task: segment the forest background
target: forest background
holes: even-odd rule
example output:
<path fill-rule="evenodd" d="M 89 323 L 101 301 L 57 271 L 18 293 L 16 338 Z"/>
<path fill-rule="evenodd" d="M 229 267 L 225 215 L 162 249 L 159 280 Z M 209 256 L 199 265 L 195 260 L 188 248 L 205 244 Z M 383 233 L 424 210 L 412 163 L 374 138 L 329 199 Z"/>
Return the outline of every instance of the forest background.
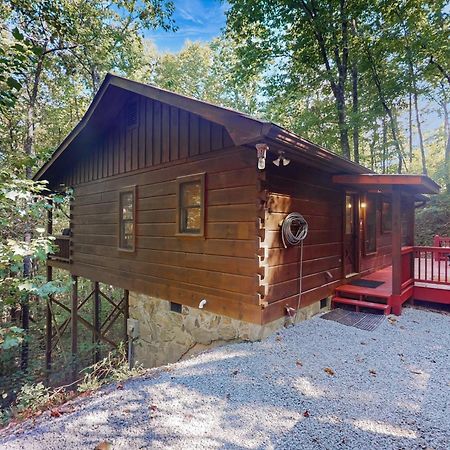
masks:
<path fill-rule="evenodd" d="M 65 196 L 49 197 L 41 185 L 31 180 L 33 174 L 82 117 L 106 73 L 110 72 L 248 113 L 274 122 L 345 157 L 381 173 L 420 173 L 429 175 L 442 186 L 442 192 L 417 213 L 417 243 L 430 244 L 434 234 L 448 235 L 450 208 L 450 123 L 449 114 L 450 82 L 449 9 L 445 0 L 301 0 L 297 2 L 270 0 L 229 0 L 224 6 L 227 21 L 221 33 L 209 42 L 189 41 L 178 52 L 160 52 L 148 35 L 152 30 L 172 36 L 178 32 L 176 17 L 177 3 L 165 0 L 0 0 L 0 360 L 1 396 L 11 399 L 24 383 L 38 379 L 43 372 L 31 371 L 29 362 L 30 342 L 33 333 L 43 333 L 45 300 L 49 294 L 64 295 L 68 281 L 47 283 L 44 276 L 45 258 L 52 245 L 45 233 L 44 212 L 49 200 L 64 206 Z"/>

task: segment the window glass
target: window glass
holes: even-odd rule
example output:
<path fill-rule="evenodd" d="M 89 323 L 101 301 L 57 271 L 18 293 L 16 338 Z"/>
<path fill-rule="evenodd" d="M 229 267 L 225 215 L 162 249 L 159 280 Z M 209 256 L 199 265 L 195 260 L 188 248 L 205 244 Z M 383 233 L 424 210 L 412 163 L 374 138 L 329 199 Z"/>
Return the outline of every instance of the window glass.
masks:
<path fill-rule="evenodd" d="M 354 234 L 354 197 L 351 195 L 346 195 L 345 216 L 345 234 L 349 235 Z"/>
<path fill-rule="evenodd" d="M 383 201 L 382 206 L 382 232 L 384 233 L 393 231 L 392 230 L 392 210 L 391 203 L 386 201 Z"/>
<path fill-rule="evenodd" d="M 178 217 L 177 232 L 181 234 L 199 235 L 203 235 L 204 207 L 204 174 L 197 174 L 178 178 Z"/>
<path fill-rule="evenodd" d="M 366 199 L 365 216 L 365 254 L 376 252 L 376 221 L 377 205 L 376 196 L 369 194 Z"/>
<path fill-rule="evenodd" d="M 191 233 L 199 233 L 201 230 L 201 184 L 199 180 L 195 182 L 189 182 L 180 184 L 181 203 L 180 206 L 181 227 L 180 232 Z"/>
<path fill-rule="evenodd" d="M 125 191 L 120 193 L 119 220 L 119 248 L 127 250 L 134 250 L 134 238 L 135 234 L 134 217 L 134 198 L 135 200 L 134 190 L 129 191 Z"/>

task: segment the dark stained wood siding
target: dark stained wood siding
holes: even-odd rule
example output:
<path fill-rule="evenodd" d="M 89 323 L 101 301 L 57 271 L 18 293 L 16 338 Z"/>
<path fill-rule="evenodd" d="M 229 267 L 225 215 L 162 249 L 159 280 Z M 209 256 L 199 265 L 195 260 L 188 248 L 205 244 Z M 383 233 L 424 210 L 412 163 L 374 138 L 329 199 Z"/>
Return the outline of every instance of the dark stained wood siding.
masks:
<path fill-rule="evenodd" d="M 136 126 L 127 126 L 126 105 L 105 131 L 92 138 L 88 146 L 77 149 L 77 159 L 72 164 L 72 169 L 63 175 L 61 181 L 68 186 L 75 186 L 84 183 L 184 159 L 194 156 L 233 147 L 233 143 L 228 133 L 224 127 L 205 120 L 196 115 L 144 97 L 130 94 L 130 101 L 137 102 L 138 121 Z"/>
<path fill-rule="evenodd" d="M 258 279 L 256 204 L 256 172 L 253 155 L 245 149 L 234 149 L 206 158 L 198 157 L 194 160 L 121 175 L 76 186 L 72 212 L 73 254 L 72 273 L 157 297 L 195 306 L 205 297 L 208 302 L 207 310 L 254 322 L 260 322 L 261 310 L 257 293 Z M 176 177 L 199 172 L 206 172 L 206 214 L 205 237 L 176 237 Z M 137 185 L 137 225 L 136 252 L 129 253 L 118 250 L 118 189 L 132 185 Z"/>
<path fill-rule="evenodd" d="M 290 165 L 285 167 L 268 166 L 266 170 L 268 195 L 264 225 L 264 240 L 262 244 L 266 248 L 264 257 L 261 262 L 265 274 L 264 281 L 267 285 L 265 300 L 269 305 L 264 311 L 264 321 L 269 322 L 282 315 L 286 305 L 296 306 L 298 298 L 300 247 L 284 248 L 281 241 L 280 224 L 289 212 L 300 212 L 308 222 L 309 232 L 304 242 L 302 292 L 301 306 L 305 307 L 331 294 L 338 281 L 342 279 L 342 191 L 331 182 L 331 176 L 324 172 L 294 163 Z M 328 273 L 332 275 L 330 279 Z"/>

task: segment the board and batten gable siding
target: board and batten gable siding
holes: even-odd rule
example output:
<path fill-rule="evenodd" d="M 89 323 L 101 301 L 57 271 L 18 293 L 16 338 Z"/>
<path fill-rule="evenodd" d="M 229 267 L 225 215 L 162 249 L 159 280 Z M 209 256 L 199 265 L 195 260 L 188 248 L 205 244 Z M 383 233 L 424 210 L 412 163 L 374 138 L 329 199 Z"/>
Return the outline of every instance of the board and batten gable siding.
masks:
<path fill-rule="evenodd" d="M 88 149 L 83 148 L 77 149 L 78 156 L 70 172 L 64 174 L 62 181 L 68 186 L 72 186 L 166 163 L 176 161 L 226 148 L 233 148 L 233 143 L 225 128 L 189 112 L 139 95 L 130 94 L 129 103 L 136 102 L 137 110 L 137 123 L 133 126 L 127 126 L 127 104 L 105 132 L 99 135 Z"/>
<path fill-rule="evenodd" d="M 257 175 L 255 154 L 248 149 L 234 147 L 226 131 L 221 127 L 191 114 L 139 96 L 139 126 L 132 128 L 126 128 L 123 118 L 106 133 L 85 159 L 73 166 L 73 172 L 66 174 L 66 180 L 74 186 L 74 199 L 72 207 L 72 262 L 70 271 L 74 274 L 152 296 L 196 307 L 202 299 L 206 298 L 208 311 L 255 323 L 261 323 L 258 268 Z M 202 173 L 206 173 L 205 186 L 205 237 L 176 236 L 176 177 Z M 136 243 L 134 252 L 126 252 L 118 250 L 118 191 L 129 186 L 136 186 Z"/>

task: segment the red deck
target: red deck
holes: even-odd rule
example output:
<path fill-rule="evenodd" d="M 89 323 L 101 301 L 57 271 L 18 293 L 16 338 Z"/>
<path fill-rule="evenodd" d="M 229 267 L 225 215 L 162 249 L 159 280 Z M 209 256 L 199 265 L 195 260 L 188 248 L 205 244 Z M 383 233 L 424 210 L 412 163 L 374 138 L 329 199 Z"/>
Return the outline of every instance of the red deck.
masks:
<path fill-rule="evenodd" d="M 336 290 L 336 295 L 333 299 L 333 305 L 340 304 L 354 305 L 356 309 L 365 308 L 382 309 L 385 314 L 393 313 L 400 314 L 403 303 L 410 299 L 420 300 L 445 304 L 450 304 L 450 264 L 447 258 L 442 258 L 442 251 L 433 247 L 410 247 L 402 249 L 402 287 L 400 295 L 393 295 L 392 282 L 392 265 L 359 278 L 365 280 L 370 280 L 383 282 L 383 284 L 375 288 L 357 286 L 350 284 L 341 285 Z"/>

